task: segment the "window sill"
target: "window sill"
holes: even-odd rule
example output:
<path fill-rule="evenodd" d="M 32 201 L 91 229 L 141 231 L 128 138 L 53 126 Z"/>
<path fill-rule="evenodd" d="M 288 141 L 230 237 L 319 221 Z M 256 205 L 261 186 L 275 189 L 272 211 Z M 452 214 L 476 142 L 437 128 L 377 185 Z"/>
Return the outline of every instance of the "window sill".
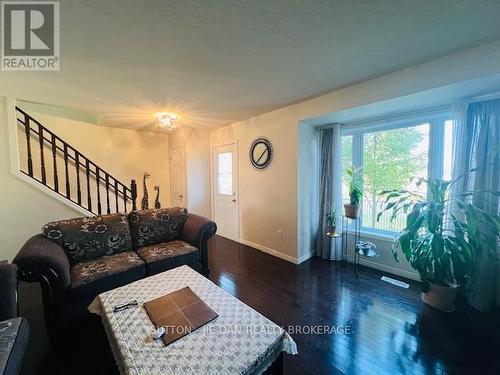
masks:
<path fill-rule="evenodd" d="M 362 238 L 366 238 L 378 240 L 388 242 L 393 242 L 394 239 L 397 235 L 397 233 L 392 233 L 394 234 L 382 232 L 369 230 L 365 229 L 361 229 L 360 234 Z M 354 234 L 354 231 L 348 230 L 350 235 Z"/>

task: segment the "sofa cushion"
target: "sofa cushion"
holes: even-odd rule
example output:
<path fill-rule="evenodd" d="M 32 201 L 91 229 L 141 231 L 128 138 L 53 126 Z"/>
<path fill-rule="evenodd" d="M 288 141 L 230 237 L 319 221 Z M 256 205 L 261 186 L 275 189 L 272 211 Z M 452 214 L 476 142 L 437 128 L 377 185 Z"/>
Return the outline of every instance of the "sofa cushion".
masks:
<path fill-rule="evenodd" d="M 59 244 L 64 249 L 67 254 L 71 264 L 74 264 L 108 255 L 112 255 L 125 251 L 130 251 L 132 248 L 132 243 L 127 215 L 118 213 L 117 214 L 103 215 L 93 217 L 79 218 L 48 223 L 42 229 L 43 235 Z"/>
<path fill-rule="evenodd" d="M 189 264 L 199 262 L 199 252 L 197 248 L 184 241 L 177 240 L 140 248 L 137 251 L 140 258 L 146 262 L 147 275 L 151 275 L 162 272 L 180 265 Z"/>
<path fill-rule="evenodd" d="M 144 210 L 134 211 L 129 214 L 130 229 L 135 249 L 146 246 L 153 245 L 178 239 L 182 231 L 183 226 L 187 218 L 187 209 L 177 207 L 175 208 L 169 208 L 154 210 Z"/>
<path fill-rule="evenodd" d="M 71 293 L 72 297 L 81 298 L 95 296 L 103 292 L 129 283 L 141 279 L 146 275 L 144 262 L 139 258 L 135 252 L 132 251 L 128 252 L 123 252 L 109 256 L 104 256 L 98 259 L 76 264 L 71 269 Z"/>
<path fill-rule="evenodd" d="M 26 319 L 19 317 L 0 322 L 0 374 L 17 374 L 20 372 L 23 362 L 23 358 L 27 347 L 29 336 L 29 327 Z"/>

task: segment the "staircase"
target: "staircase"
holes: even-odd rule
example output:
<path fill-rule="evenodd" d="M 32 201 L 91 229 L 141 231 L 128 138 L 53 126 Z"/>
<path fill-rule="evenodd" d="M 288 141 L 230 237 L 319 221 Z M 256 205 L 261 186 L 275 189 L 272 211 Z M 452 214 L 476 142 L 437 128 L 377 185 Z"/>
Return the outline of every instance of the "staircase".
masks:
<path fill-rule="evenodd" d="M 136 182 L 132 179 L 129 186 L 121 182 L 44 126 L 16 105 L 16 112 L 19 140 L 19 151 L 20 171 L 29 177 L 92 214 L 126 212 L 130 209 L 136 211 L 137 187 Z"/>

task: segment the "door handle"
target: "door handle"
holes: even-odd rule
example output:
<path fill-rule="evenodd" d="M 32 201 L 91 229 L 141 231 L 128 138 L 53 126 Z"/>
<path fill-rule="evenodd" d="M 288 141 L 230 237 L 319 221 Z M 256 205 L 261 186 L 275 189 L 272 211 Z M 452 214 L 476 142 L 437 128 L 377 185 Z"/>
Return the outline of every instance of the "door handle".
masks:
<path fill-rule="evenodd" d="M 182 199 L 183 197 L 183 195 L 179 195 L 179 198 Z"/>
<path fill-rule="evenodd" d="M 236 203 L 236 199 L 232 199 L 232 202 L 235 203 Z"/>

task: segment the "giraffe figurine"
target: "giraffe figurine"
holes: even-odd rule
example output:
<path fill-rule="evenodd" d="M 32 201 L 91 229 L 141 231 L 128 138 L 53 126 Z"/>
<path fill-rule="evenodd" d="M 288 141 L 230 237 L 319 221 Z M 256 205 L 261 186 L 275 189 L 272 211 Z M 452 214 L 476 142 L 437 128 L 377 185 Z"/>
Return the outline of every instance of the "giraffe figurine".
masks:
<path fill-rule="evenodd" d="M 160 198 L 159 200 L 160 191 L 160 187 L 161 186 L 157 185 L 153 187 L 156 192 L 155 206 L 154 204 L 155 209 L 160 209 L 161 207 Z"/>
<path fill-rule="evenodd" d="M 143 190 L 144 194 L 141 203 L 141 209 L 147 209 L 149 208 L 148 197 L 148 193 L 146 183 L 146 181 L 150 176 L 151 175 L 147 172 L 145 172 L 143 178 Z"/>

